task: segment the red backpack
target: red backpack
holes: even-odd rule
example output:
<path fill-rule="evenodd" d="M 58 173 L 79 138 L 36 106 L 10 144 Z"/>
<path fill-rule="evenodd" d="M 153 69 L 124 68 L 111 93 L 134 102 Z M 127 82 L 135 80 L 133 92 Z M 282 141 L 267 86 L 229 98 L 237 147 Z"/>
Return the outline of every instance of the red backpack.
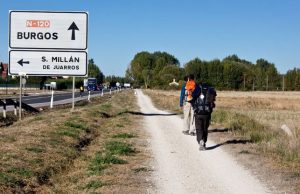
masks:
<path fill-rule="evenodd" d="M 188 78 L 188 81 L 186 83 L 186 88 L 185 86 L 187 93 L 187 100 L 188 102 L 192 100 L 193 99 L 192 94 L 193 91 L 195 90 L 196 84 L 194 80 L 189 80 Z"/>

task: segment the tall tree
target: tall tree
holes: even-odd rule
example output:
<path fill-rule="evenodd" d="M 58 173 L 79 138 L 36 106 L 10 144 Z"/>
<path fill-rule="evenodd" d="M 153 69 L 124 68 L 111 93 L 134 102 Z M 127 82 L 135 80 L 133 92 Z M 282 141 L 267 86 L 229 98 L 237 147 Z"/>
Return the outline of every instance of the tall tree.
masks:
<path fill-rule="evenodd" d="M 179 61 L 173 56 L 165 52 L 156 52 L 152 53 L 146 52 L 145 51 L 136 54 L 130 64 L 130 65 L 126 71 L 126 77 L 131 77 L 137 85 L 143 85 L 147 88 L 150 86 L 160 85 L 160 78 L 159 76 L 164 67 L 170 65 L 179 67 Z"/>
<path fill-rule="evenodd" d="M 96 78 L 98 83 L 102 84 L 104 80 L 104 75 L 96 64 L 95 64 L 93 59 L 89 59 L 88 64 L 88 73 L 89 77 L 93 77 Z"/>
<path fill-rule="evenodd" d="M 289 70 L 286 74 L 285 78 L 286 80 L 286 86 L 285 86 L 287 90 L 295 90 L 300 91 L 300 68 L 294 68 L 293 70 Z"/>

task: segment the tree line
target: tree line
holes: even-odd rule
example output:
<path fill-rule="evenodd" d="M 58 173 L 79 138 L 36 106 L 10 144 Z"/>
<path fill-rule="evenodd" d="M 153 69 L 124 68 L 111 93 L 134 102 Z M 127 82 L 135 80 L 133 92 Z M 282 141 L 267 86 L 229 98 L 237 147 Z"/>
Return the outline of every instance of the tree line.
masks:
<path fill-rule="evenodd" d="M 202 60 L 198 58 L 192 59 L 181 67 L 177 58 L 170 54 L 165 52 L 157 52 L 151 53 L 144 51 L 136 54 L 129 65 L 126 71 L 125 77 L 133 82 L 135 86 L 142 86 L 146 88 L 170 88 L 169 83 L 174 79 L 182 84 L 184 75 L 190 74 L 194 74 L 197 82 L 204 82 L 209 84 L 218 89 L 225 90 L 263 90 L 267 91 L 272 90 L 300 90 L 300 68 L 295 68 L 282 75 L 277 70 L 275 64 L 271 63 L 264 59 L 258 59 L 255 64 L 243 59 L 241 59 L 236 55 L 230 55 L 222 60 L 216 59 L 209 61 Z"/>

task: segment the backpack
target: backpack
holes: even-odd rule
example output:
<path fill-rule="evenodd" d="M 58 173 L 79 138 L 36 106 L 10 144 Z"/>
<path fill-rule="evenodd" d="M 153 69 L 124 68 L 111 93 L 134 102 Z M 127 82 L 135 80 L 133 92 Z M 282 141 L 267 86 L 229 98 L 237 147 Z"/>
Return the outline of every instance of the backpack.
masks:
<path fill-rule="evenodd" d="M 201 90 L 201 92 L 199 96 L 193 101 L 192 106 L 195 114 L 202 115 L 208 115 L 212 113 L 213 112 L 213 108 L 215 108 L 215 102 L 217 94 L 214 88 L 209 86 L 205 84 L 204 84 L 200 86 Z"/>
<path fill-rule="evenodd" d="M 188 80 L 186 83 L 185 90 L 186 88 L 187 96 L 187 101 L 189 102 L 193 99 L 192 94 L 193 91 L 195 90 L 196 84 L 194 80 Z"/>

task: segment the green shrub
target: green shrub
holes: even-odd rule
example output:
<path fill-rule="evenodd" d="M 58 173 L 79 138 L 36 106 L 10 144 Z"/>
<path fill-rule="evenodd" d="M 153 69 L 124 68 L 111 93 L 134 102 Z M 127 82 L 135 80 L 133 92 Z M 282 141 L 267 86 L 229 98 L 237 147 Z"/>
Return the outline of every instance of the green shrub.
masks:
<path fill-rule="evenodd" d="M 129 155 L 135 152 L 135 151 L 130 144 L 122 142 L 114 141 L 109 141 L 111 142 L 107 142 L 105 146 L 106 150 L 107 150 L 111 153 L 114 154 L 125 155 Z"/>
<path fill-rule="evenodd" d="M 81 129 L 87 131 L 88 129 L 88 127 L 84 124 L 75 123 L 70 121 L 67 121 L 63 124 L 66 126 L 74 128 Z"/>
<path fill-rule="evenodd" d="M 97 153 L 95 157 L 91 160 L 89 167 L 89 171 L 90 171 L 94 174 L 98 174 L 102 172 L 109 164 L 123 164 L 127 163 L 126 161 L 118 158 L 110 153 Z"/>
<path fill-rule="evenodd" d="M 121 133 L 113 135 L 113 138 L 132 138 L 136 137 L 136 135 L 128 133 Z"/>

